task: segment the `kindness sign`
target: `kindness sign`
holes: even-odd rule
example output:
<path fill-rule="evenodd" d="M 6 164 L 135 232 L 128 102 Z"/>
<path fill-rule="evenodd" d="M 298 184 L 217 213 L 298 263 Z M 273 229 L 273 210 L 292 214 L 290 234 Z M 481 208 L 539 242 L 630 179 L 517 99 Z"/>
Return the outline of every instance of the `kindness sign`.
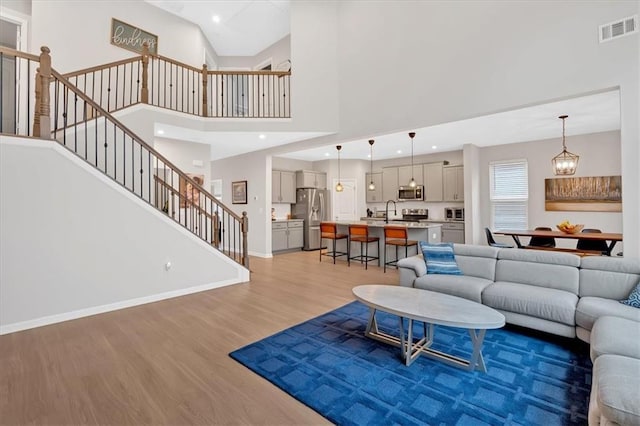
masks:
<path fill-rule="evenodd" d="M 112 18 L 111 29 L 111 44 L 138 53 L 142 53 L 143 49 L 143 44 L 146 42 L 149 48 L 149 53 L 153 55 L 157 55 L 158 41 L 158 36 L 152 34 L 114 18 Z"/>

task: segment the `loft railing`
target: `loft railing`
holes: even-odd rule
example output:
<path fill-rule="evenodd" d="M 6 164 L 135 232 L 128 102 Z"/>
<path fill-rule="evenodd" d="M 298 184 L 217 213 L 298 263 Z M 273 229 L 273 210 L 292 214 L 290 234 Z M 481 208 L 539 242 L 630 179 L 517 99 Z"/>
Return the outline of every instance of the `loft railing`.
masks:
<path fill-rule="evenodd" d="M 39 57 L 0 47 L 0 59 L 3 65 L 0 74 L 0 83 L 3 91 L 11 89 L 10 93 L 4 92 L 0 104 L 0 111 L 3 123 L 0 132 L 14 135 L 52 138 L 143 200 L 162 211 L 175 221 L 237 262 L 248 268 L 247 238 L 248 228 L 248 219 L 245 212 L 240 216 L 234 213 L 203 188 L 202 184 L 180 170 L 110 114 L 107 110 L 63 76 L 51 68 L 51 60 L 48 48 L 44 47 Z M 5 113 L 9 118 L 5 127 Z M 113 105 L 118 105 L 114 94 Z"/>
<path fill-rule="evenodd" d="M 205 65 L 200 69 L 160 55 L 151 55 L 145 47 L 143 55 L 66 74 L 64 76 L 108 112 L 113 112 L 138 103 L 148 104 L 188 114 L 206 117 L 229 118 L 290 118 L 290 71 L 209 71 Z"/>

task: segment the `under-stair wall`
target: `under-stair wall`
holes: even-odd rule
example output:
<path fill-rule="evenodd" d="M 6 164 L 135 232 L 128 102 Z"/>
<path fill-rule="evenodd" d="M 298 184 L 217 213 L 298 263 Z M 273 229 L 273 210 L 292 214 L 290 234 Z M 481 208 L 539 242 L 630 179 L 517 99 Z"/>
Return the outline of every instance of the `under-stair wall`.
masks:
<path fill-rule="evenodd" d="M 249 280 L 249 271 L 180 226 L 167 216 L 143 201 L 55 142 L 2 136 L 0 140 L 0 312 L 0 335 L 11 332 L 187 294 Z"/>

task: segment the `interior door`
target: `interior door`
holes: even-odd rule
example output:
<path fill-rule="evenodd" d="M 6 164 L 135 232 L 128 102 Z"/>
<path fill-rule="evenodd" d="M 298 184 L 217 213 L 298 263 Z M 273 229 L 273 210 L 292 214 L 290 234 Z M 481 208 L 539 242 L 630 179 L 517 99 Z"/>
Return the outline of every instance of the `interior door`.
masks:
<path fill-rule="evenodd" d="M 344 190 L 341 192 L 336 192 L 335 187 L 338 182 L 335 178 L 331 189 L 332 197 L 332 219 L 338 221 L 353 221 L 357 220 L 356 213 L 356 179 L 343 179 L 341 180 Z"/>

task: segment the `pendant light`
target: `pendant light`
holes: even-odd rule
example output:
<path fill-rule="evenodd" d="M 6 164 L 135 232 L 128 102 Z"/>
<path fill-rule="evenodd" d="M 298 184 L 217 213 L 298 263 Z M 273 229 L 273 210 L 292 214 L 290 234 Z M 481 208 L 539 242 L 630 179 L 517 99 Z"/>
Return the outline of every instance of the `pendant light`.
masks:
<path fill-rule="evenodd" d="M 337 145 L 336 147 L 338 152 L 338 182 L 335 188 L 336 192 L 342 192 L 344 188 L 343 187 L 341 183 L 340 170 L 340 157 L 341 145 Z"/>
<path fill-rule="evenodd" d="M 372 148 L 374 144 L 374 140 L 372 139 L 368 141 L 368 142 L 370 146 L 370 182 L 368 186 L 368 190 L 370 191 L 374 191 L 376 189 L 375 185 L 373 181 L 373 161 Z"/>
<path fill-rule="evenodd" d="M 415 136 L 415 132 L 411 132 L 408 134 L 411 139 L 411 180 L 409 183 L 409 187 L 414 188 L 418 185 L 417 184 L 414 178 L 413 173 L 414 152 L 414 142 L 413 140 Z"/>
<path fill-rule="evenodd" d="M 565 120 L 569 115 L 562 115 L 557 118 L 562 119 L 563 126 L 562 127 L 562 143 L 563 149 L 561 153 L 555 156 L 552 160 L 553 168 L 555 175 L 574 175 L 576 171 L 579 158 L 579 156 L 568 151 L 567 152 L 565 141 Z"/>

